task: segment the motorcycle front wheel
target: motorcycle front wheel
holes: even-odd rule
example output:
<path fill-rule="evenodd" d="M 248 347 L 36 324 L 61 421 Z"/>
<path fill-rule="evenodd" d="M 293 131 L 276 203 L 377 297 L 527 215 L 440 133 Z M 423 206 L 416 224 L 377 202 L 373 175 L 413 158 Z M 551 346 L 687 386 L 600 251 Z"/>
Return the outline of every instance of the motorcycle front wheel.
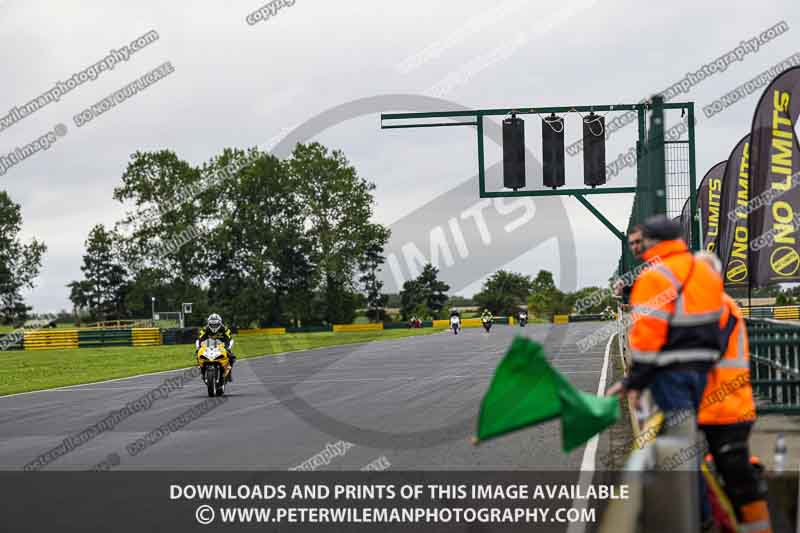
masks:
<path fill-rule="evenodd" d="M 209 397 L 214 397 L 216 394 L 218 378 L 218 367 L 215 365 L 209 365 L 205 370 L 207 389 Z"/>
<path fill-rule="evenodd" d="M 216 391 L 216 396 L 223 396 L 225 392 L 225 377 L 223 368 L 218 368 L 218 379 Z"/>

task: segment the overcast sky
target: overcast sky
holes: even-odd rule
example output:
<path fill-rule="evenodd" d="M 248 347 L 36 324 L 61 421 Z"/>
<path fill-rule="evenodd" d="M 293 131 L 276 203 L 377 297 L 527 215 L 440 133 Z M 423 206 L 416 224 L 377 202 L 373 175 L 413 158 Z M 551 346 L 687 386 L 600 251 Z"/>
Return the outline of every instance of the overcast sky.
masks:
<path fill-rule="evenodd" d="M 696 102 L 698 180 L 712 165 L 727 158 L 734 144 L 748 131 L 759 90 L 708 120 L 701 108 L 800 49 L 800 4 L 796 1 L 694 1 L 650 2 L 613 0 L 501 1 L 344 1 L 298 0 L 252 25 L 246 17 L 266 4 L 258 2 L 119 2 L 0 0 L 0 80 L 0 118 L 46 91 L 149 31 L 157 31 L 158 40 L 39 110 L 0 132 L 0 155 L 5 155 L 64 124 L 68 131 L 49 148 L 7 169 L 0 184 L 23 209 L 23 239 L 35 237 L 49 246 L 36 288 L 25 295 L 37 313 L 71 307 L 65 285 L 79 276 L 86 235 L 95 223 L 114 224 L 126 209 L 110 198 L 133 151 L 170 149 L 194 165 L 207 160 L 226 147 L 271 147 L 297 126 L 330 109 L 361 98 L 398 94 L 436 96 L 463 108 L 514 107 L 632 103 L 669 86 L 783 20 L 790 29 L 673 100 Z M 474 131 L 468 127 L 415 130 L 381 130 L 377 111 L 328 128 L 314 139 L 343 151 L 361 175 L 376 183 L 376 220 L 389 225 L 475 175 L 477 164 Z M 561 277 L 565 269 L 574 268 L 578 286 L 604 284 L 619 258 L 619 241 L 572 197 L 536 201 L 562 203 L 568 220 L 538 220 L 536 246 L 509 263 L 495 265 L 530 274 L 547 267 Z M 175 72 L 78 128 L 73 116 L 168 60 Z M 632 195 L 593 197 L 594 204 L 622 229 L 628 221 Z M 578 264 L 560 265 L 558 240 L 565 237 L 549 224 L 570 227 Z M 616 133 L 606 145 L 609 162 L 636 140 L 634 125 Z M 540 150 L 540 122 L 532 115 L 526 117 L 528 147 L 536 155 Z M 567 158 L 567 185 L 582 186 L 582 158 Z M 567 117 L 567 145 L 580 137 L 579 116 Z M 500 160 L 500 147 L 487 142 L 487 166 Z M 613 181 L 617 186 L 634 183 L 631 169 Z M 462 293 L 470 293 L 481 284 L 478 279 Z M 679 116 L 670 115 L 667 125 L 677 123 Z"/>

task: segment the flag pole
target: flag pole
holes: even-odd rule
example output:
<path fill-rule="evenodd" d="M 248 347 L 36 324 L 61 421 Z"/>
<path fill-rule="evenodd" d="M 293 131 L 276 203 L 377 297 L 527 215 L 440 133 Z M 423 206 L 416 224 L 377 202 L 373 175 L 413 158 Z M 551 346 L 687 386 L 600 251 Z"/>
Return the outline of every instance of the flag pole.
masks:
<path fill-rule="evenodd" d="M 752 309 L 752 280 L 753 276 L 751 260 L 751 243 L 753 242 L 748 240 L 747 247 L 747 271 L 748 293 L 748 303 L 749 315 L 752 319 L 753 314 Z M 747 216 L 748 236 L 751 235 L 750 230 L 750 216 L 749 212 Z M 750 184 L 748 179 L 748 200 L 750 197 Z"/>

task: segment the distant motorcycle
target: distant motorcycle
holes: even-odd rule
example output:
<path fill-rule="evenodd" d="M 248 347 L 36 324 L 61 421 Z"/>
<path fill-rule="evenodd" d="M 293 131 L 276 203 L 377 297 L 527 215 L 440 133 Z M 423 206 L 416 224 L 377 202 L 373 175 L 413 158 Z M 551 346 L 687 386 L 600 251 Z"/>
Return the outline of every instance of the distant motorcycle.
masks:
<path fill-rule="evenodd" d="M 519 323 L 520 327 L 525 327 L 528 321 L 528 316 L 526 315 L 523 315 L 519 316 Z"/>
<path fill-rule="evenodd" d="M 453 331 L 456 336 L 458 334 L 460 329 L 461 329 L 461 325 L 460 318 L 457 316 L 452 316 L 450 319 L 450 324 Z"/>
<path fill-rule="evenodd" d="M 492 325 L 493 321 L 491 318 L 487 317 L 482 317 L 481 320 L 483 327 L 488 334 L 490 330 Z"/>

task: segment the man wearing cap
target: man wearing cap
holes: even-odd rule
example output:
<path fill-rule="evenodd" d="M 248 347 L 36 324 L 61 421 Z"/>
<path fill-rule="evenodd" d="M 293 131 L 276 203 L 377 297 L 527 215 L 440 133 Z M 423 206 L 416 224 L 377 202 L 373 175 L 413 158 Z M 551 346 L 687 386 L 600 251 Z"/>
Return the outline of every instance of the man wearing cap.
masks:
<path fill-rule="evenodd" d="M 608 394 L 626 393 L 632 405 L 638 406 L 640 392 L 645 388 L 649 389 L 655 402 L 666 417 L 685 421 L 678 426 L 695 427 L 696 414 L 706 383 L 707 373 L 719 357 L 721 346 L 719 323 L 723 306 L 722 301 L 723 287 L 722 278 L 704 262 L 697 261 L 681 237 L 682 231 L 681 225 L 661 214 L 648 219 L 642 226 L 643 248 L 642 259 L 652 266 L 639 275 L 632 288 L 631 301 L 633 322 L 629 334 L 632 364 L 629 376 L 609 389 Z"/>
<path fill-rule="evenodd" d="M 624 381 L 612 385 L 607 394 L 627 393 L 629 405 L 638 407 L 641 390 L 648 389 L 654 401 L 663 413 L 665 421 L 660 430 L 661 435 L 680 437 L 689 443 L 697 443 L 697 412 L 707 381 L 707 374 L 719 357 L 721 350 L 720 320 L 723 308 L 723 283 L 721 278 L 707 263 L 697 260 L 681 237 L 682 231 L 680 224 L 662 215 L 656 215 L 646 220 L 642 227 L 643 249 L 642 258 L 650 267 L 642 272 L 635 281 L 630 298 L 633 322 L 629 334 L 632 364 L 629 374 Z M 696 455 L 673 465 L 668 461 L 669 469 L 697 471 L 698 463 Z M 708 512 L 698 513 L 698 519 L 702 513 L 704 528 L 710 523 Z M 702 490 L 703 482 L 699 479 L 695 490 Z"/>

